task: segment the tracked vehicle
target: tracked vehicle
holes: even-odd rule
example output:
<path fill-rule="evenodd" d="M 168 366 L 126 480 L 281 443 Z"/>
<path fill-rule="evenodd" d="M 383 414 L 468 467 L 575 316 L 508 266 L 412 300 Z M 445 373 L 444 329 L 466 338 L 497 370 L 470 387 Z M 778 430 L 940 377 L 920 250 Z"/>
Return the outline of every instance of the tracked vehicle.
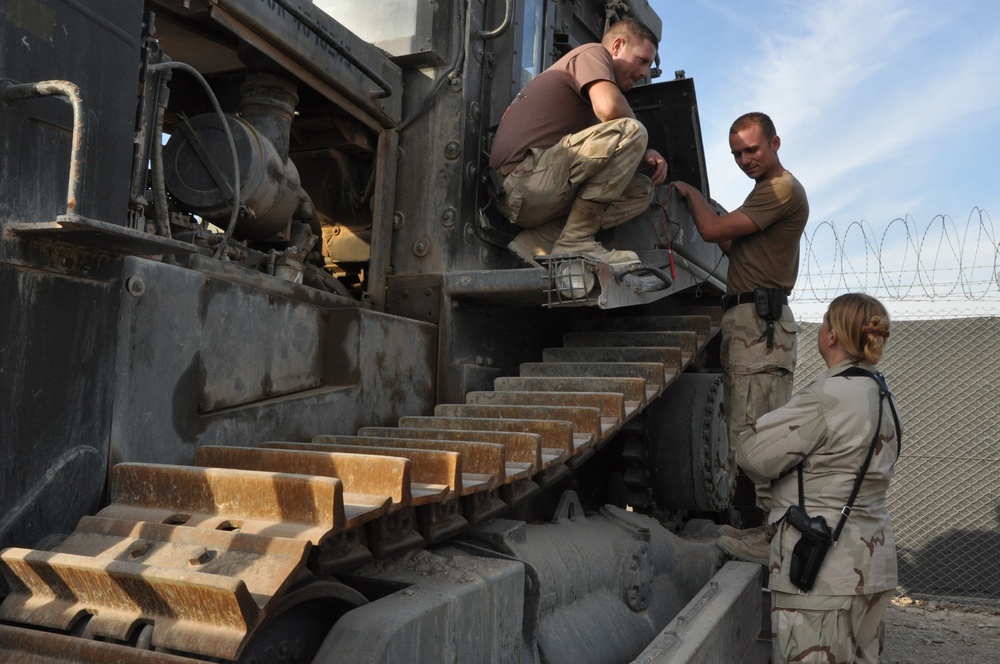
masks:
<path fill-rule="evenodd" d="M 13 0 L 0 8 L 0 295 L 0 572 L 0 662 L 485 662 L 754 661 L 762 607 L 758 567 L 723 561 L 712 543 L 712 522 L 728 518 L 731 481 L 715 346 L 726 260 L 715 247 L 701 242 L 686 210 L 660 188 L 649 211 L 599 240 L 638 251 L 642 264 L 621 269 L 580 256 L 551 257 L 541 269 L 524 267 L 504 249 L 516 230 L 493 210 L 485 170 L 492 127 L 523 83 L 574 46 L 599 39 L 608 23 L 635 15 L 659 32 L 660 20 L 643 1 L 474 0 L 312 3 L 305 0 Z M 629 100 L 672 172 L 708 193 L 693 81 L 680 75 L 634 89 Z"/>

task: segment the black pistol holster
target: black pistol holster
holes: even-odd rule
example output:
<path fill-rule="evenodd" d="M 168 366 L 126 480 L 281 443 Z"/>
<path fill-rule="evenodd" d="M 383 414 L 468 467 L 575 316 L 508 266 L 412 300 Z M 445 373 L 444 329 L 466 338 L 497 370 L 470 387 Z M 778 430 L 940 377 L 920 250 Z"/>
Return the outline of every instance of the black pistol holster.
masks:
<path fill-rule="evenodd" d="M 774 345 L 774 322 L 781 319 L 783 305 L 787 298 L 780 289 L 772 288 L 756 288 L 753 293 L 756 315 L 766 322 L 767 327 L 765 333 L 767 340 L 767 348 L 771 349 Z"/>
<path fill-rule="evenodd" d="M 803 591 L 808 592 L 813 586 L 826 555 L 835 542 L 832 530 L 822 516 L 810 517 L 800 505 L 791 505 L 786 512 L 785 518 L 786 522 L 800 532 L 801 536 L 793 549 L 790 562 L 789 576 L 792 583 Z"/>

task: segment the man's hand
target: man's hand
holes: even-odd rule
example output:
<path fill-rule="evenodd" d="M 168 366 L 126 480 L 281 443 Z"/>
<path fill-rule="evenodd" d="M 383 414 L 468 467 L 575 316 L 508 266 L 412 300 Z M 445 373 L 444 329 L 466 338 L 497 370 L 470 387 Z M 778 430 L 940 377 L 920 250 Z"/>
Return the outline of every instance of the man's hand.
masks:
<path fill-rule="evenodd" d="M 671 195 L 675 194 L 686 201 L 698 231 L 705 241 L 719 243 L 724 252 L 728 253 L 731 241 L 738 238 L 755 233 L 760 230 L 752 220 L 739 209 L 721 216 L 706 200 L 699 189 L 683 181 L 671 181 Z"/>
<path fill-rule="evenodd" d="M 650 177 L 653 186 L 662 184 L 666 181 L 668 166 L 664 158 L 655 150 L 650 149 L 645 152 L 642 160 L 642 164 L 654 169 Z"/>
<path fill-rule="evenodd" d="M 684 200 L 690 200 L 690 195 L 692 191 L 701 194 L 692 186 L 684 181 L 675 180 L 670 183 L 671 191 Z"/>

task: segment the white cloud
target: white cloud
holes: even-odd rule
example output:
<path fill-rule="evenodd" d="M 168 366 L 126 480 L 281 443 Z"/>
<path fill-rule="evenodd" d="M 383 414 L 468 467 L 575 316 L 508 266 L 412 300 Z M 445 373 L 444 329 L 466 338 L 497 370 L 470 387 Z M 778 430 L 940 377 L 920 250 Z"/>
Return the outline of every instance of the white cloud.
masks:
<path fill-rule="evenodd" d="M 987 137 L 999 133 L 995 110 L 1000 106 L 1000 90 L 991 83 L 1000 79 L 1000 39 L 985 27 L 991 22 L 979 11 L 962 13 L 963 4 L 843 1 L 830 3 L 766 3 L 751 16 L 771 29 L 766 33 L 749 29 L 731 44 L 732 58 L 742 63 L 724 73 L 728 87 L 720 99 L 700 98 L 713 195 L 726 207 L 736 207 L 749 190 L 748 181 L 729 161 L 726 133 L 731 118 L 746 110 L 763 110 L 772 115 L 783 137 L 782 160 L 808 187 L 815 220 L 829 219 L 887 221 L 910 212 L 921 213 L 944 198 L 941 167 L 954 151 L 954 141 L 975 126 Z M 708 8 L 725 15 L 736 25 L 737 19 L 714 2 Z M 968 183 L 968 175 L 951 170 L 956 182 Z M 961 213 L 987 201 L 969 199 Z M 716 109 L 706 112 L 706 104 L 729 110 L 726 119 Z M 968 139 L 970 151 L 982 145 Z"/>

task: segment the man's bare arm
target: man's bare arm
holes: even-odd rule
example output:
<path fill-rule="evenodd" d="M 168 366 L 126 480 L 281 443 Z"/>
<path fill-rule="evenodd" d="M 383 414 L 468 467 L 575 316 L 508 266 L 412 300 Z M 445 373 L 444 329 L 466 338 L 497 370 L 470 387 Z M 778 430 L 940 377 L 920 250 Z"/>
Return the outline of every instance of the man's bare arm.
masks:
<path fill-rule="evenodd" d="M 585 89 L 589 96 L 596 116 L 602 122 L 628 117 L 635 119 L 634 113 L 616 84 L 602 80 L 589 84 Z M 653 169 L 650 178 L 653 185 L 659 185 L 666 181 L 667 174 L 667 162 L 657 151 L 650 149 L 645 152 L 640 167 Z"/>
<path fill-rule="evenodd" d="M 585 91 L 588 95 L 595 114 L 601 122 L 605 122 L 626 117 L 635 119 L 635 115 L 624 96 L 614 82 L 607 80 L 599 80 L 587 85 Z"/>
<path fill-rule="evenodd" d="M 684 182 L 675 181 L 670 184 L 674 192 L 687 201 L 697 228 L 704 241 L 718 243 L 727 254 L 729 250 L 729 243 L 733 240 L 756 232 L 760 230 L 748 216 L 738 210 L 720 216 L 696 188 Z"/>

